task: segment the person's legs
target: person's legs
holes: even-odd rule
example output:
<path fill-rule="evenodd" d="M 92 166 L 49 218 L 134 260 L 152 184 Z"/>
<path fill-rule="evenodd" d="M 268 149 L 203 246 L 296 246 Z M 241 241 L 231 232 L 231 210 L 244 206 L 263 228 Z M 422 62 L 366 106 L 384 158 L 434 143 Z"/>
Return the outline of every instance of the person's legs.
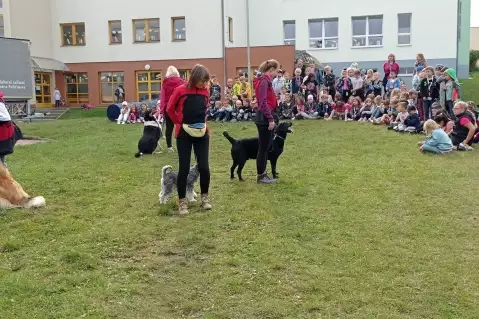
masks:
<path fill-rule="evenodd" d="M 166 141 L 168 149 L 172 149 L 172 135 L 174 127 L 174 125 L 172 121 L 167 114 L 166 116 L 165 114 L 165 122 L 166 126 L 165 133 Z"/>
<path fill-rule="evenodd" d="M 453 112 L 453 108 L 454 104 L 453 101 L 446 101 L 446 109 L 448 113 L 452 115 L 454 114 Z"/>
<path fill-rule="evenodd" d="M 200 187 L 201 193 L 202 207 L 207 210 L 213 209 L 208 197 L 209 188 L 210 180 L 209 157 L 209 137 L 210 136 L 206 135 L 201 138 L 194 139 L 193 147 L 198 166 L 198 168 L 200 175 Z"/>
<path fill-rule="evenodd" d="M 441 150 L 440 150 L 436 147 L 425 144 L 423 144 L 422 147 L 422 151 L 425 152 L 429 152 L 437 154 L 441 154 L 442 153 Z"/>
<path fill-rule="evenodd" d="M 2 164 L 6 169 L 7 167 L 6 161 L 6 157 L 5 155 L 1 155 L 0 158 L 0 160 Z"/>
<path fill-rule="evenodd" d="M 191 155 L 192 143 L 192 138 L 188 136 L 183 136 L 176 139 L 178 153 L 179 163 L 179 167 L 177 181 L 177 188 L 179 199 L 185 199 L 186 195 L 187 178 L 190 170 Z"/>
<path fill-rule="evenodd" d="M 432 101 L 430 100 L 425 99 L 424 101 L 423 99 L 423 106 L 424 120 L 426 120 L 430 119 L 431 115 L 430 116 Z"/>
<path fill-rule="evenodd" d="M 272 139 L 272 131 L 268 130 L 268 126 L 261 126 L 257 125 L 258 132 L 259 144 L 257 158 L 257 167 L 258 183 L 270 183 L 271 179 L 268 178 L 266 174 L 266 169 L 268 157 L 268 152 Z"/>

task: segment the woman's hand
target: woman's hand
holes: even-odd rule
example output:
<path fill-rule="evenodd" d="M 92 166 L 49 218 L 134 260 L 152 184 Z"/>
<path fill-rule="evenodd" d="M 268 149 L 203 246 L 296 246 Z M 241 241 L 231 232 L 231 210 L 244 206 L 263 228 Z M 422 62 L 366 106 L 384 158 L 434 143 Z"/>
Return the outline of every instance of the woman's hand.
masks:
<path fill-rule="evenodd" d="M 268 129 L 268 130 L 272 131 L 275 127 L 275 125 L 276 125 L 274 121 L 273 122 L 269 122 Z"/>

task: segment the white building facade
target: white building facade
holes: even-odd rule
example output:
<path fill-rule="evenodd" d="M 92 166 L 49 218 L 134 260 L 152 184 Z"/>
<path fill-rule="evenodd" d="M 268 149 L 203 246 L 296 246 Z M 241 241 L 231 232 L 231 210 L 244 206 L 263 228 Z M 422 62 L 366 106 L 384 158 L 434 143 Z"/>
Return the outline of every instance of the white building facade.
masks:
<path fill-rule="evenodd" d="M 393 4 L 383 0 L 371 0 L 365 3 L 349 0 L 333 3 L 323 0 L 179 0 L 172 1 L 161 0 L 0 0 L 0 36 L 29 39 L 35 70 L 37 104 L 51 104 L 51 93 L 56 85 L 71 104 L 91 103 L 100 104 L 114 102 L 113 91 L 119 85 L 124 85 L 129 99 L 152 99 L 158 96 L 163 74 L 169 64 L 179 67 L 183 77 L 187 77 L 192 64 L 203 63 L 223 81 L 246 67 L 247 25 L 250 31 L 249 43 L 252 48 L 251 65 L 256 68 L 263 59 L 277 58 L 288 72 L 293 70 L 294 50 L 305 50 L 325 65 L 330 64 L 335 71 L 358 61 L 360 68 L 374 68 L 380 70 L 389 53 L 394 53 L 401 67 L 402 76 L 411 76 L 416 54 L 423 53 L 430 65 L 441 64 L 458 68 L 459 75 L 465 77 L 468 63 L 458 58 L 468 45 L 459 43 L 460 27 L 470 12 L 470 0 L 402 0 Z M 147 64 L 151 70 L 144 70 Z"/>

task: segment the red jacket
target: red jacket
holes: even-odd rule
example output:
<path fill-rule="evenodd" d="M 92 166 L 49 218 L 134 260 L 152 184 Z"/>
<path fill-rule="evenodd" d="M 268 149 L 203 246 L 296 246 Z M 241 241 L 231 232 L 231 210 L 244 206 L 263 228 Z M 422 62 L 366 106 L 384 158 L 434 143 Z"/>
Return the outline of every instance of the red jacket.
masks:
<path fill-rule="evenodd" d="M 393 71 L 398 75 L 400 71 L 400 68 L 398 63 L 394 62 L 390 65 L 389 62 L 385 62 L 383 66 L 383 69 L 385 74 L 385 78 L 387 78 L 389 79 L 390 72 Z"/>
<path fill-rule="evenodd" d="M 277 101 L 275 93 L 272 87 L 272 80 L 270 74 L 262 74 L 254 78 L 253 82 L 257 99 L 259 112 L 261 112 L 267 120 L 269 122 L 273 122 L 274 118 L 272 113 L 277 107 Z"/>
<path fill-rule="evenodd" d="M 174 91 L 169 100 L 166 111 L 169 117 L 175 125 L 175 137 L 177 137 L 182 128 L 182 124 L 187 124 L 206 123 L 206 113 L 209 102 L 209 91 L 206 87 L 202 89 L 194 88 L 187 88 L 186 83 L 177 87 Z M 208 127 L 207 129 L 207 135 L 208 133 Z"/>
<path fill-rule="evenodd" d="M 179 77 L 168 77 L 163 81 L 161 90 L 160 99 L 160 114 L 165 114 L 167 106 L 168 103 L 175 89 L 176 88 L 184 83 L 182 79 Z"/>

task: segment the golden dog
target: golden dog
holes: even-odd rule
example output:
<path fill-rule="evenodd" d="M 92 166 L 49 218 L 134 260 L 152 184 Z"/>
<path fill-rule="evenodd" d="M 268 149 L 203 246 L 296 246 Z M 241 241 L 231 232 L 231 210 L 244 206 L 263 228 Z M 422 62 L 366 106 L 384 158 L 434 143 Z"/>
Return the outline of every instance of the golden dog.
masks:
<path fill-rule="evenodd" d="M 45 200 L 43 196 L 31 197 L 25 192 L 20 184 L 14 180 L 9 171 L 4 166 L 0 164 L 0 209 L 21 208 L 33 208 L 42 207 L 46 204 Z"/>

